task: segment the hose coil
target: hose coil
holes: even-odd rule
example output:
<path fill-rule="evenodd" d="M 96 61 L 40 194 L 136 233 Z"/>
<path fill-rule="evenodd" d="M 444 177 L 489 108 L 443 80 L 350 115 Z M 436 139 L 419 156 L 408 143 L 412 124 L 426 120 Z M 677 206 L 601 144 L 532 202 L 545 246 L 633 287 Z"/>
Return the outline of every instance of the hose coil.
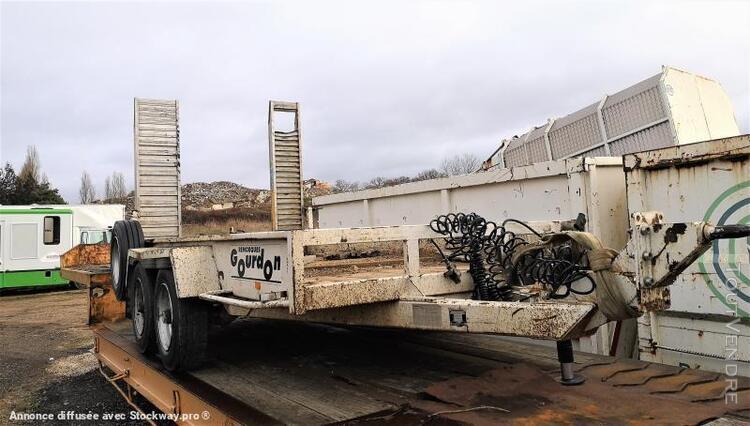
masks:
<path fill-rule="evenodd" d="M 475 284 L 474 298 L 480 300 L 498 300 L 505 301 L 518 300 L 519 294 L 514 291 L 514 286 L 525 286 L 537 283 L 543 285 L 548 292 L 548 298 L 556 299 L 565 298 L 572 293 L 583 295 L 592 293 L 596 286 L 593 280 L 588 274 L 585 252 L 569 244 L 527 252 L 513 262 L 514 254 L 519 248 L 529 244 L 527 240 L 506 229 L 506 223 L 514 222 L 526 228 L 540 238 L 543 237 L 526 223 L 513 219 L 506 219 L 500 226 L 474 213 L 458 213 L 438 216 L 430 222 L 430 228 L 435 232 L 445 236 L 446 260 L 469 264 L 469 272 Z M 592 286 L 582 290 L 573 287 L 573 283 L 587 277 Z"/>

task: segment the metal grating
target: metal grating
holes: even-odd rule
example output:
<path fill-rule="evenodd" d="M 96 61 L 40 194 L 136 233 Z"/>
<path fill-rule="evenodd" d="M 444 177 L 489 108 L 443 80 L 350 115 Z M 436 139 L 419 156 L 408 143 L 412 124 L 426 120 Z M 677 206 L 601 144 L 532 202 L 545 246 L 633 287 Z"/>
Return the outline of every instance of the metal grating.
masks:
<path fill-rule="evenodd" d="M 135 209 L 146 238 L 175 238 L 180 236 L 181 214 L 179 139 L 179 106 L 177 100 L 160 100 L 135 98 L 134 103 L 134 147 L 135 169 Z"/>
<path fill-rule="evenodd" d="M 673 145 L 673 141 L 669 122 L 664 122 L 660 124 L 646 129 L 612 142 L 610 148 L 612 155 L 622 155 L 635 152 L 665 147 Z"/>
<path fill-rule="evenodd" d="M 579 155 L 582 157 L 597 157 L 608 156 L 608 155 L 604 146 L 600 146 L 600 147 L 584 152 Z"/>
<path fill-rule="evenodd" d="M 651 88 L 624 99 L 615 103 L 608 102 L 602 110 L 605 127 L 608 135 L 611 138 L 621 135 L 645 125 L 667 117 L 659 90 L 657 85 Z"/>
<path fill-rule="evenodd" d="M 603 142 L 599 128 L 596 113 L 572 121 L 568 124 L 557 127 L 557 122 L 552 128 L 549 133 L 549 138 L 553 159 L 557 159 L 564 158 Z"/>
<path fill-rule="evenodd" d="M 545 143 L 544 137 L 543 135 L 533 140 L 528 141 L 526 145 L 529 153 L 529 159 L 531 163 L 547 161 L 548 159 Z"/>
<path fill-rule="evenodd" d="M 722 117 L 713 122 L 726 121 L 729 125 L 715 124 L 715 128 L 733 135 L 735 131 L 730 105 L 718 106 L 701 100 L 701 90 L 695 81 L 705 82 L 718 97 L 726 97 L 719 84 L 711 80 L 669 67 L 664 67 L 661 72 L 609 96 L 605 96 L 597 102 L 561 118 L 548 121 L 548 126 L 540 126 L 521 136 L 500 153 L 506 164 L 515 166 L 552 159 L 556 160 L 585 155 L 616 155 L 698 140 L 707 132 L 712 123 L 710 116 Z M 525 147 L 529 158 L 523 159 L 515 150 L 517 146 Z M 491 157 L 483 166 L 489 168 L 500 162 Z M 544 145 L 539 137 L 547 129 L 547 135 Z M 694 126 L 683 124 L 691 122 L 698 123 Z"/>
<path fill-rule="evenodd" d="M 294 230 L 303 228 L 303 206 L 301 144 L 300 116 L 298 103 L 271 101 L 269 105 L 269 139 L 270 173 L 272 197 L 272 221 L 274 230 Z M 294 113 L 294 129 L 286 132 L 275 130 L 274 123 L 274 116 L 276 112 Z"/>
<path fill-rule="evenodd" d="M 529 163 L 526 160 L 526 154 L 523 145 L 511 150 L 507 150 L 504 155 L 506 167 L 514 167 L 524 165 Z"/>

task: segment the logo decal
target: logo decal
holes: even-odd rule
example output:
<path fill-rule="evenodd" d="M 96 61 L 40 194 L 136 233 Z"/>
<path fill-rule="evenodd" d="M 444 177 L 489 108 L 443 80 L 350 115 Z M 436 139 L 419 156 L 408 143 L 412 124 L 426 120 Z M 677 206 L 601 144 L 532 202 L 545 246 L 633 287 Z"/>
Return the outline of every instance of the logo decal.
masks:
<path fill-rule="evenodd" d="M 748 318 L 750 314 L 737 306 L 738 299 L 750 304 L 750 295 L 748 291 L 750 284 L 750 274 L 747 270 L 743 271 L 742 266 L 746 268 L 750 257 L 750 237 L 742 240 L 738 239 L 717 240 L 713 242 L 712 249 L 703 256 L 698 264 L 699 269 L 709 288 L 720 301 L 739 315 Z M 750 180 L 736 185 L 723 192 L 708 208 L 703 220 L 716 225 L 735 224 L 750 224 Z M 728 301 L 729 294 L 734 294 L 734 303 Z M 712 281 L 711 276 L 718 276 L 719 284 Z M 738 259 L 746 259 L 745 263 L 738 263 Z M 724 286 L 724 291 L 719 291 L 719 286 Z M 711 261 L 706 260 L 706 256 L 711 256 Z"/>
<path fill-rule="evenodd" d="M 281 256 L 266 257 L 265 249 L 259 246 L 242 246 L 231 250 L 230 255 L 230 262 L 232 267 L 236 267 L 237 275 L 232 278 L 251 279 L 278 283 L 281 281 L 273 280 L 274 273 L 281 270 Z M 263 279 L 251 277 L 255 271 L 262 273 Z"/>

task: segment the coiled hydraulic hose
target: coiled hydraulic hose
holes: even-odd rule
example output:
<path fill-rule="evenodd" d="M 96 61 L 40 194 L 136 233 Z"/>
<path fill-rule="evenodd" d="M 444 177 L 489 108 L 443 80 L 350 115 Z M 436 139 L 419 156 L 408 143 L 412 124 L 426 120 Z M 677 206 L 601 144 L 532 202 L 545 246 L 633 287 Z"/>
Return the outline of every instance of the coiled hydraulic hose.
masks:
<path fill-rule="evenodd" d="M 526 240 L 505 228 L 507 223 L 514 222 L 524 227 L 537 236 L 542 236 L 525 223 L 514 219 L 506 219 L 500 226 L 474 213 L 440 215 L 429 223 L 433 231 L 446 236 L 445 247 L 448 253 L 446 261 L 469 263 L 469 272 L 475 284 L 474 298 L 481 300 L 518 300 L 518 294 L 513 290 L 513 285 L 522 286 L 538 283 L 547 289 L 549 298 L 564 298 L 571 294 L 588 294 L 594 291 L 596 285 L 587 272 L 585 253 L 568 244 L 532 251 L 521 256 L 514 264 L 513 260 L 514 254 L 520 247 L 529 244 Z M 573 283 L 583 278 L 588 278 L 592 286 L 584 290 L 572 288 Z"/>

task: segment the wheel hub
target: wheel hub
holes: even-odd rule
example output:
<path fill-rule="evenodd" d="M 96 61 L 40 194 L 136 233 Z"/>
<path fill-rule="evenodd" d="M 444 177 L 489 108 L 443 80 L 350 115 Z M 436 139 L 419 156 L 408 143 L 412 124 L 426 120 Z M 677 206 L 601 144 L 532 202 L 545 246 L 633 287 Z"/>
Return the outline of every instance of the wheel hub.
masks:
<path fill-rule="evenodd" d="M 158 287 L 156 304 L 157 326 L 157 331 L 159 344 L 162 350 L 165 352 L 169 351 L 171 344 L 171 339 L 173 330 L 172 313 L 172 303 L 167 286 L 166 282 L 161 282 Z"/>
<path fill-rule="evenodd" d="M 142 283 L 139 278 L 136 283 L 135 288 L 133 314 L 133 320 L 135 332 L 138 337 L 142 336 L 145 328 L 144 302 L 143 297 Z"/>

